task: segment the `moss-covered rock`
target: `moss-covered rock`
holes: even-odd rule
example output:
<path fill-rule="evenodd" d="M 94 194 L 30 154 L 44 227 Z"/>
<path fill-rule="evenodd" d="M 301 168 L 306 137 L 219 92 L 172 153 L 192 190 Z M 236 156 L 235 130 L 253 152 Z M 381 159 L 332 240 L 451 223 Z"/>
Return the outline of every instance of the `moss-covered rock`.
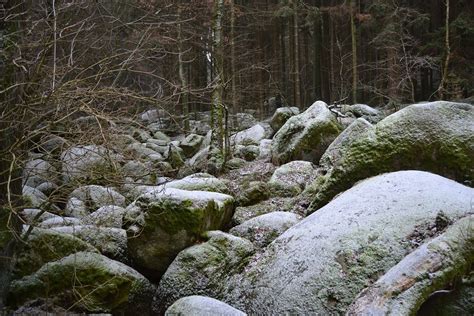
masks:
<path fill-rule="evenodd" d="M 87 185 L 78 188 L 71 192 L 69 196 L 70 199 L 74 199 L 72 204 L 77 203 L 80 201 L 84 204 L 80 204 L 86 207 L 86 213 L 96 211 L 98 208 L 109 205 L 124 206 L 125 204 L 125 197 L 116 191 L 114 189 L 97 185 Z M 80 216 L 80 212 L 75 212 L 76 206 L 70 206 L 66 211 L 66 215 Z"/>
<path fill-rule="evenodd" d="M 169 265 L 180 251 L 198 241 L 203 232 L 214 229 L 221 229 L 228 225 L 232 217 L 234 206 L 234 199 L 230 196 L 219 193 L 199 191 L 188 191 L 170 188 L 165 190 L 159 186 L 142 195 L 127 209 L 133 211 L 126 215 L 129 223 L 128 234 L 129 239 L 128 244 L 129 254 L 138 270 L 156 281 L 166 270 Z"/>
<path fill-rule="evenodd" d="M 77 252 L 57 261 L 48 263 L 33 274 L 12 282 L 8 299 L 9 305 L 15 307 L 36 299 L 47 299 L 53 301 L 55 305 L 74 311 L 93 312 L 134 313 L 146 315 L 151 313 L 151 302 L 154 291 L 153 285 L 143 276 L 131 268 L 123 264 L 96 253 L 86 252 Z"/>
<path fill-rule="evenodd" d="M 465 216 L 472 211 L 471 201 L 474 197 L 474 190 L 448 179 L 430 173 L 418 171 L 400 171 L 367 179 L 337 197 L 327 205 L 290 228 L 268 246 L 262 256 L 256 258 L 240 279 L 228 285 L 229 291 L 224 300 L 234 306 L 251 314 L 322 314 L 326 315 L 343 314 L 359 292 L 378 279 L 413 250 L 412 240 L 422 227 L 435 227 L 438 233 L 442 232 L 442 227 L 437 228 L 436 223 L 441 212 L 452 221 Z M 431 238 L 427 235 L 423 238 Z"/>
<path fill-rule="evenodd" d="M 272 145 L 273 162 L 276 164 L 283 164 L 293 160 L 308 160 L 317 162 L 328 146 L 343 129 L 337 121 L 335 117 L 328 108 L 326 103 L 322 101 L 317 101 L 304 112 L 289 118 L 280 130 L 275 134 Z"/>
<path fill-rule="evenodd" d="M 204 138 L 205 137 L 200 135 L 194 134 L 190 134 L 181 142 L 180 146 L 183 150 L 184 155 L 189 158 L 196 154 L 199 150 L 202 143 L 203 143 Z"/>
<path fill-rule="evenodd" d="M 109 160 L 108 150 L 101 146 L 91 145 L 87 145 L 85 146 L 78 146 L 69 148 L 61 154 L 62 168 L 62 174 L 64 182 L 69 182 L 73 180 L 79 180 L 83 181 L 87 180 L 96 179 L 102 176 L 105 170 L 111 170 L 111 166 Z"/>
<path fill-rule="evenodd" d="M 67 234 L 78 238 L 90 244 L 99 250 L 101 254 L 105 255 L 116 260 L 123 261 L 127 261 L 127 235 L 125 230 L 120 228 L 106 227 L 100 227 L 92 225 L 83 225 L 79 226 L 70 226 L 52 227 L 50 229 L 60 233 Z"/>
<path fill-rule="evenodd" d="M 188 176 L 182 179 L 169 182 L 158 186 L 164 189 L 168 188 L 172 188 L 191 191 L 202 191 L 215 192 L 227 194 L 229 193 L 229 189 L 223 181 L 209 174 L 203 173 L 196 173 Z"/>
<path fill-rule="evenodd" d="M 283 165 L 276 169 L 269 181 L 269 186 L 271 187 L 272 195 L 277 196 L 289 197 L 298 195 L 305 189 L 306 185 L 312 182 L 317 174 L 311 162 L 305 161 L 293 161 Z"/>
<path fill-rule="evenodd" d="M 343 154 L 345 149 L 355 142 L 366 136 L 367 130 L 373 129 L 373 125 L 364 119 L 360 117 L 351 124 L 335 139 L 327 149 L 321 158 L 319 164 L 322 168 L 326 171 L 330 170 L 337 162 L 341 160 Z"/>
<path fill-rule="evenodd" d="M 341 111 L 342 113 L 347 114 L 349 113 L 357 118 L 363 118 L 371 123 L 376 123 L 380 121 L 383 117 L 384 116 L 382 112 L 365 104 L 355 104 L 353 105 L 343 105 Z"/>
<path fill-rule="evenodd" d="M 259 146 L 255 145 L 251 145 L 245 146 L 241 145 L 237 145 L 235 148 L 234 153 L 235 156 L 243 159 L 247 161 L 252 161 L 256 159 L 259 155 L 260 154 L 260 150 Z"/>
<path fill-rule="evenodd" d="M 268 184 L 264 182 L 260 181 L 254 181 L 249 183 L 248 187 L 244 190 L 239 195 L 237 199 L 237 204 L 240 206 L 248 206 L 256 204 L 269 198 L 270 196 L 270 192 Z"/>
<path fill-rule="evenodd" d="M 389 116 L 374 126 L 361 131 L 354 129 L 358 137 L 350 137 L 350 142 L 336 141 L 341 145 L 337 151 L 339 158 L 331 161 L 331 166 L 311 206 L 313 212 L 326 203 L 337 194 L 349 188 L 358 181 L 381 173 L 400 170 L 409 170 L 413 169 L 433 172 L 458 181 L 472 184 L 474 180 L 474 109 L 473 105 L 439 101 L 427 103 L 411 105 Z"/>
<path fill-rule="evenodd" d="M 270 125 L 275 132 L 276 132 L 285 124 L 287 120 L 293 116 L 300 114 L 299 109 L 296 107 L 280 107 L 282 108 L 277 108 L 277 109 L 273 115 L 270 122 Z"/>
<path fill-rule="evenodd" d="M 71 254 L 81 251 L 94 252 L 98 253 L 98 250 L 91 245 L 76 237 L 67 234 L 61 233 L 47 229 L 34 228 L 26 241 L 22 246 L 21 251 L 18 253 L 15 265 L 14 272 L 17 277 L 23 277 L 36 271 L 44 265 L 45 263 L 58 260 Z"/>
<path fill-rule="evenodd" d="M 242 168 L 245 164 L 247 162 L 243 159 L 239 158 L 232 158 L 226 162 L 226 168 L 230 170 L 238 169 Z"/>
<path fill-rule="evenodd" d="M 165 157 L 167 157 L 167 161 L 170 163 L 173 168 L 177 169 L 181 167 L 185 164 L 184 159 L 184 155 L 183 150 L 179 147 L 178 147 L 173 144 L 169 144 L 167 152 L 165 153 Z"/>
<path fill-rule="evenodd" d="M 177 300 L 185 296 L 200 294 L 218 298 L 223 292 L 227 284 L 227 280 L 233 275 L 240 273 L 243 269 L 248 261 L 249 257 L 254 253 L 254 246 L 247 240 L 218 231 L 207 232 L 208 241 L 204 243 L 190 247 L 180 252 L 161 279 L 158 289 L 158 299 L 160 310 L 164 310 Z"/>
<path fill-rule="evenodd" d="M 265 123 L 259 123 L 249 128 L 239 132 L 231 136 L 230 139 L 232 145 L 258 145 L 261 140 L 268 138 L 272 135 L 273 131 L 269 125 Z"/>
<path fill-rule="evenodd" d="M 289 212 L 272 212 L 270 213 L 255 217 L 239 225 L 232 228 L 229 232 L 230 234 L 250 240 L 257 248 L 264 248 L 285 231 L 300 221 L 303 217 Z"/>

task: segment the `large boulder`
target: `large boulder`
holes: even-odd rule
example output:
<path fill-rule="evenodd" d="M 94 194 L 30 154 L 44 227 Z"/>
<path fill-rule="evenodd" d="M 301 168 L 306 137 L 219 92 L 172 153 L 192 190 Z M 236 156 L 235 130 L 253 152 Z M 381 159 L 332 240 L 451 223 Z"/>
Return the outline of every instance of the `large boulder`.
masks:
<path fill-rule="evenodd" d="M 66 209 L 66 215 L 81 217 L 89 214 L 88 213 L 96 211 L 98 208 L 109 205 L 124 206 L 125 204 L 125 197 L 113 189 L 97 185 L 89 185 L 76 188 L 69 196 L 69 205 Z M 80 211 L 76 211 L 81 207 L 85 207 L 86 211 L 85 214 Z"/>
<path fill-rule="evenodd" d="M 91 225 L 109 227 L 122 228 L 122 218 L 125 213 L 125 209 L 119 206 L 113 205 L 107 205 L 101 207 L 92 213 L 83 218 L 82 222 L 87 225 Z"/>
<path fill-rule="evenodd" d="M 48 162 L 42 159 L 33 159 L 35 160 L 28 161 L 25 165 L 23 169 L 23 180 L 25 185 L 36 188 L 41 184 L 47 182 L 55 182 L 58 174 L 55 168 Z"/>
<path fill-rule="evenodd" d="M 93 225 L 80 225 L 78 226 L 67 226 L 51 227 L 50 229 L 57 232 L 70 235 L 78 238 L 90 244 L 100 251 L 100 253 L 116 260 L 123 261 L 127 261 L 127 235 L 125 230 L 120 228 L 106 227 L 100 227 Z"/>
<path fill-rule="evenodd" d="M 197 316 L 243 316 L 248 315 L 238 310 L 227 304 L 212 298 L 203 296 L 189 296 L 178 300 L 166 311 L 165 315 L 170 316 L 186 316 L 190 315 Z"/>
<path fill-rule="evenodd" d="M 339 196 L 330 203 L 289 229 L 269 245 L 263 256 L 257 258 L 252 266 L 247 268 L 243 277 L 235 284 L 229 284 L 225 301 L 235 303 L 237 307 L 251 314 L 343 314 L 359 292 L 372 283 L 426 240 L 440 233 L 452 222 L 472 212 L 471 202 L 474 198 L 474 190 L 448 179 L 430 173 L 418 171 L 401 171 L 382 175 L 365 180 Z"/>
<path fill-rule="evenodd" d="M 77 179 L 85 180 L 86 179 L 93 180 L 104 175 L 105 170 L 110 170 L 110 165 L 108 159 L 107 151 L 104 147 L 95 145 L 87 145 L 85 146 L 80 146 L 72 147 L 65 151 L 61 155 L 63 180 L 66 182 Z"/>
<path fill-rule="evenodd" d="M 171 142 L 168 146 L 168 150 L 165 152 L 165 156 L 170 164 L 173 168 L 177 169 L 181 167 L 185 164 L 183 150 L 179 147 L 172 143 Z"/>
<path fill-rule="evenodd" d="M 266 182 L 260 181 L 251 181 L 248 185 L 242 192 L 240 192 L 237 198 L 237 202 L 239 206 L 247 206 L 254 205 L 269 198 L 270 196 L 270 192 L 269 187 Z"/>
<path fill-rule="evenodd" d="M 239 225 L 232 228 L 229 232 L 230 234 L 250 240 L 256 247 L 261 248 L 265 247 L 284 232 L 291 227 L 300 221 L 302 217 L 296 214 L 288 212 L 273 212 L 255 217 Z"/>
<path fill-rule="evenodd" d="M 195 134 L 190 134 L 181 142 L 180 146 L 182 149 L 185 157 L 191 157 L 196 154 L 199 150 L 202 143 L 204 139 L 204 136 L 199 135 Z"/>
<path fill-rule="evenodd" d="M 263 123 L 259 123 L 247 129 L 241 131 L 235 134 L 230 137 L 230 141 L 232 145 L 258 145 L 261 140 L 269 138 L 273 132 L 271 128 L 268 124 Z"/>
<path fill-rule="evenodd" d="M 342 108 L 342 112 L 345 113 L 350 113 L 357 118 L 363 118 L 372 123 L 376 123 L 380 121 L 383 117 L 383 113 L 376 109 L 369 106 L 365 104 L 356 104 L 352 105 L 343 105 Z"/>
<path fill-rule="evenodd" d="M 231 196 L 219 193 L 199 191 L 189 191 L 171 188 L 156 187 L 138 198 L 134 203 L 127 208 L 128 235 L 129 239 L 128 244 L 129 255 L 137 269 L 156 281 L 165 271 L 179 252 L 195 243 L 205 231 L 224 228 L 229 224 L 233 213 L 234 205 L 234 200 Z"/>
<path fill-rule="evenodd" d="M 55 261 L 74 253 L 81 251 L 94 252 L 99 252 L 93 246 L 76 237 L 66 234 L 47 229 L 35 228 L 31 232 L 21 250 L 18 254 L 15 263 L 14 272 L 16 277 L 22 277 L 35 272 L 45 264 L 48 262 Z"/>
<path fill-rule="evenodd" d="M 244 146 L 242 145 L 237 145 L 236 147 L 235 145 L 234 153 L 235 157 L 241 158 L 247 161 L 252 161 L 256 159 L 260 154 L 260 150 L 259 146 L 253 145 Z"/>
<path fill-rule="evenodd" d="M 270 179 L 269 184 L 271 187 L 274 194 L 280 196 L 294 196 L 300 194 L 311 181 L 315 179 L 316 173 L 312 163 L 307 161 L 292 161 L 277 168 Z"/>
<path fill-rule="evenodd" d="M 299 108 L 295 107 L 281 107 L 276 110 L 271 119 L 270 124 L 272 128 L 275 132 L 277 131 L 285 124 L 287 120 L 293 116 L 300 114 Z"/>
<path fill-rule="evenodd" d="M 366 120 L 362 118 L 358 118 L 343 131 L 331 144 L 327 149 L 321 158 L 319 164 L 323 169 L 327 171 L 331 169 L 341 158 L 344 153 L 344 149 L 348 147 L 353 143 L 357 141 L 366 136 L 367 130 L 373 129 L 373 125 Z"/>
<path fill-rule="evenodd" d="M 158 295 L 159 309 L 163 310 L 170 306 L 173 302 L 183 297 L 191 295 L 202 294 L 213 297 L 218 297 L 223 291 L 227 284 L 227 279 L 234 275 L 241 273 L 250 257 L 255 251 L 252 243 L 247 240 L 218 231 L 207 232 L 208 241 L 204 243 L 190 247 L 180 252 L 161 279 L 158 289 Z"/>
<path fill-rule="evenodd" d="M 264 139 L 260 141 L 259 148 L 259 155 L 257 158 L 258 160 L 262 160 L 266 162 L 270 162 L 272 158 L 272 151 L 271 153 L 272 147 L 272 142 L 274 142 L 270 139 Z"/>
<path fill-rule="evenodd" d="M 289 118 L 286 122 L 275 135 L 272 144 L 273 162 L 276 164 L 282 164 L 294 160 L 307 160 L 317 162 L 331 142 L 335 139 L 342 129 L 336 118 L 331 112 L 323 101 L 317 101 L 304 112 Z"/>
<path fill-rule="evenodd" d="M 63 138 L 57 135 L 51 134 L 49 134 L 42 137 L 41 138 L 35 145 L 35 149 L 40 152 L 46 153 L 47 154 L 51 154 L 55 155 L 60 153 L 61 151 L 67 147 L 68 142 Z"/>
<path fill-rule="evenodd" d="M 337 194 L 349 188 L 358 181 L 381 173 L 400 170 L 408 170 L 412 169 L 430 171 L 458 181 L 473 184 L 474 178 L 474 109 L 473 105 L 439 101 L 427 103 L 411 105 L 389 116 L 373 127 L 361 123 L 350 130 L 356 136 L 344 135 L 344 139 L 337 140 L 337 155 L 329 159 L 331 167 L 325 177 L 319 180 L 321 185 L 309 211 L 314 211 L 326 203 Z M 327 165 L 329 161 L 325 158 L 322 165 Z"/>
<path fill-rule="evenodd" d="M 134 160 L 130 160 L 122 166 L 122 174 L 123 176 L 131 179 L 135 182 L 140 183 L 152 183 L 154 178 L 156 179 L 157 174 L 156 173 L 156 169 L 155 171 L 151 162 L 144 163 L 139 161 Z"/>
<path fill-rule="evenodd" d="M 44 207 L 48 199 L 48 197 L 43 193 L 37 189 L 28 186 L 24 186 L 22 189 L 22 196 L 25 201 L 27 206 L 31 208 L 40 208 Z"/>
<path fill-rule="evenodd" d="M 126 151 L 128 152 L 138 159 L 141 159 L 147 161 L 161 161 L 163 160 L 163 156 L 159 153 L 154 150 L 147 147 L 146 143 L 131 143 L 131 144 L 127 146 Z"/>
<path fill-rule="evenodd" d="M 256 119 L 252 114 L 248 113 L 236 113 L 235 117 L 234 118 L 235 124 L 234 129 L 239 131 L 250 128 L 256 124 L 257 124 L 257 120 Z"/>
<path fill-rule="evenodd" d="M 86 252 L 80 252 L 70 255 L 58 261 L 48 263 L 33 274 L 12 282 L 8 299 L 9 305 L 18 306 L 32 300 L 46 299 L 55 305 L 61 306 L 69 310 L 81 312 L 138 314 L 145 315 L 151 314 L 151 303 L 154 292 L 154 286 L 142 275 L 128 266 L 96 253 Z"/>
<path fill-rule="evenodd" d="M 209 174 L 205 173 L 196 173 L 188 176 L 182 179 L 168 182 L 159 186 L 164 190 L 165 189 L 172 188 L 191 191 L 200 191 L 215 192 L 227 194 L 230 192 L 226 184 L 222 180 L 215 177 Z"/>

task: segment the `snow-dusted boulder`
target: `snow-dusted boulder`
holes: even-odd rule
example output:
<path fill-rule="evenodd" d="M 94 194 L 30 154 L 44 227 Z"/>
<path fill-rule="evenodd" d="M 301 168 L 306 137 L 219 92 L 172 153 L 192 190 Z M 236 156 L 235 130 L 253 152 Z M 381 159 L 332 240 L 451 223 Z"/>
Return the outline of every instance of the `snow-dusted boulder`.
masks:
<path fill-rule="evenodd" d="M 326 149 L 342 130 L 342 128 L 331 111 L 328 109 L 327 104 L 322 101 L 317 101 L 304 112 L 298 115 L 293 116 L 287 120 L 285 124 L 278 131 L 273 138 L 272 149 L 273 158 L 272 159 L 275 164 L 283 164 L 293 160 L 308 160 L 313 162 L 317 162 Z"/>
<path fill-rule="evenodd" d="M 196 242 L 200 237 L 202 233 L 208 230 L 225 228 L 230 222 L 234 207 L 234 201 L 231 196 L 219 193 L 199 191 L 191 191 L 169 188 L 165 189 L 158 187 L 142 195 L 131 205 L 127 206 L 128 244 L 130 257 L 139 271 L 156 280 L 164 273 L 169 265 L 180 251 Z"/>

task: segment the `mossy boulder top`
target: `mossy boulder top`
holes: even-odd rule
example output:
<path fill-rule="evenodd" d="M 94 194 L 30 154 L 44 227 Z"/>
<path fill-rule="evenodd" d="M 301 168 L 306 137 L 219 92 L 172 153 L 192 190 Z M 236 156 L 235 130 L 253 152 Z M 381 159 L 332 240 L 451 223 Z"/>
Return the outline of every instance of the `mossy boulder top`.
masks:
<path fill-rule="evenodd" d="M 205 231 L 224 228 L 229 224 L 233 214 L 234 206 L 234 200 L 231 196 L 219 193 L 200 191 L 189 191 L 171 188 L 155 187 L 139 197 L 134 203 L 127 208 L 126 220 L 129 226 L 128 231 L 129 240 L 128 245 L 129 255 L 137 269 L 153 279 L 157 279 L 162 275 L 178 253 L 185 248 L 190 246 L 200 239 Z"/>
<path fill-rule="evenodd" d="M 248 268 L 237 284 L 228 284 L 229 292 L 225 300 L 240 309 L 250 314 L 343 314 L 359 292 L 376 280 L 388 270 L 432 235 L 440 232 L 452 221 L 468 215 L 472 210 L 471 202 L 474 198 L 474 190 L 448 179 L 430 173 L 419 171 L 400 171 L 367 179 L 339 196 L 330 203 L 289 229 L 269 245 L 263 256 L 256 258 L 254 264 Z"/>
<path fill-rule="evenodd" d="M 317 162 L 326 149 L 342 130 L 341 126 L 328 108 L 326 103 L 322 101 L 317 101 L 301 114 L 293 116 L 287 120 L 285 124 L 281 127 L 275 135 L 272 145 L 272 151 L 273 155 L 272 159 L 275 164 L 283 164 L 293 160 L 308 160 Z"/>
<path fill-rule="evenodd" d="M 285 164 L 276 169 L 269 181 L 269 185 L 271 186 L 273 193 L 277 196 L 294 196 L 300 194 L 305 189 L 306 185 L 312 182 L 316 175 L 316 171 L 314 168 L 312 163 L 307 161 L 292 161 Z"/>
<path fill-rule="evenodd" d="M 29 301 L 42 298 L 50 300 L 53 304 L 73 311 L 92 312 L 110 312 L 125 313 L 150 314 L 152 297 L 155 290 L 153 285 L 142 275 L 133 269 L 123 264 L 96 253 L 86 252 L 78 252 L 56 261 L 48 263 L 33 274 L 12 282 L 8 302 L 13 306 L 18 306 Z"/>
<path fill-rule="evenodd" d="M 249 145 L 251 144 L 258 145 L 261 140 L 264 139 L 269 138 L 273 132 L 273 131 L 269 125 L 264 123 L 259 123 L 249 128 L 239 132 L 231 136 L 230 139 L 231 144 L 236 145 Z"/>
<path fill-rule="evenodd" d="M 251 242 L 243 238 L 238 237 L 219 231 L 211 231 L 206 234 L 207 241 L 203 243 L 190 247 L 180 252 L 161 279 L 158 287 L 157 306 L 159 306 L 158 311 L 164 311 L 174 302 L 183 297 L 199 293 L 205 295 L 217 298 L 223 293 L 228 283 L 229 278 L 242 272 L 248 261 L 255 251 L 254 247 Z"/>
<path fill-rule="evenodd" d="M 239 237 L 245 238 L 251 241 L 257 248 L 264 248 L 285 231 L 300 221 L 302 217 L 294 213 L 277 211 L 255 217 L 250 219 L 239 225 L 232 228 L 229 233 Z"/>
<path fill-rule="evenodd" d="M 221 180 L 209 174 L 203 173 L 196 173 L 198 174 L 193 174 L 181 179 L 168 182 L 159 186 L 159 188 L 166 189 L 172 188 L 191 191 L 203 191 L 223 193 L 228 194 L 229 190 L 225 183 Z"/>
<path fill-rule="evenodd" d="M 275 132 L 279 130 L 285 123 L 292 116 L 300 114 L 299 108 L 295 107 L 280 107 L 282 108 L 277 108 L 270 121 L 270 124 L 272 128 Z"/>
<path fill-rule="evenodd" d="M 348 132 L 343 134 L 330 146 L 328 154 L 323 157 L 321 164 L 328 167 L 328 173 L 324 178 L 310 210 L 315 211 L 326 203 L 337 194 L 349 188 L 358 181 L 385 172 L 414 169 L 428 171 L 462 182 L 472 185 L 474 180 L 474 106 L 467 104 L 441 101 L 411 105 L 387 117 L 376 125 L 372 126 L 359 120 L 350 127 Z"/>

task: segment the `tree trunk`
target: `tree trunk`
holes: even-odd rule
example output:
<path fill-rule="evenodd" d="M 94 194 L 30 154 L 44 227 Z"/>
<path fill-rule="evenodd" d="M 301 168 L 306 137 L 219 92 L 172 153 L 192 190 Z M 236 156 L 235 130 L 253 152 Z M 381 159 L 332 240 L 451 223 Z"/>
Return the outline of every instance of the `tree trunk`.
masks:
<path fill-rule="evenodd" d="M 361 292 L 349 308 L 346 315 L 415 315 L 419 308 L 428 297 L 435 292 L 443 289 L 453 281 L 469 273 L 474 262 L 474 216 L 471 215 L 460 220 L 447 229 L 445 233 L 424 244 L 407 256 L 371 286 Z"/>
<path fill-rule="evenodd" d="M 450 37 L 449 19 L 450 15 L 450 0 L 446 0 L 446 6 L 445 29 L 445 58 L 442 72 L 442 76 L 438 91 L 441 99 L 445 98 L 447 94 L 445 90 L 448 76 L 449 66 L 451 56 Z"/>
<path fill-rule="evenodd" d="M 179 21 L 178 28 L 178 61 L 179 75 L 181 86 L 181 95 L 180 99 L 184 118 L 184 122 L 183 126 L 185 131 L 189 131 L 189 92 L 187 70 L 186 71 L 187 66 L 184 60 L 185 49 L 184 48 L 184 43 L 182 27 L 182 12 L 181 5 L 179 5 L 178 12 L 178 17 Z"/>
<path fill-rule="evenodd" d="M 236 19 L 235 12 L 234 0 L 230 0 L 230 41 L 231 55 L 230 57 L 231 61 L 231 65 L 230 69 L 231 73 L 231 103 L 232 113 L 237 114 L 237 88 L 235 75 L 236 73 L 235 47 L 235 23 Z"/>
<path fill-rule="evenodd" d="M 298 0 L 292 0 L 293 4 L 293 9 L 294 13 L 293 18 L 294 47 L 293 45 L 294 51 L 294 84 L 295 106 L 301 109 L 302 104 L 301 103 L 301 84 L 300 72 L 299 39 L 299 33 L 298 10 Z"/>
<path fill-rule="evenodd" d="M 228 151 L 226 137 L 227 131 L 226 116 L 226 110 L 223 103 L 224 85 L 224 67 L 223 36 L 223 26 L 224 4 L 224 0 L 214 0 L 214 5 L 212 23 L 212 63 L 214 77 L 213 80 L 213 85 L 211 109 L 211 122 L 212 132 L 210 156 L 208 163 L 208 171 L 214 174 L 219 173 L 224 165 L 227 158 Z"/>
<path fill-rule="evenodd" d="M 354 16 L 355 14 L 355 0 L 351 0 L 350 6 L 351 24 L 351 29 L 352 51 L 352 103 L 357 103 L 357 84 L 358 80 L 357 65 L 357 33 Z"/>

